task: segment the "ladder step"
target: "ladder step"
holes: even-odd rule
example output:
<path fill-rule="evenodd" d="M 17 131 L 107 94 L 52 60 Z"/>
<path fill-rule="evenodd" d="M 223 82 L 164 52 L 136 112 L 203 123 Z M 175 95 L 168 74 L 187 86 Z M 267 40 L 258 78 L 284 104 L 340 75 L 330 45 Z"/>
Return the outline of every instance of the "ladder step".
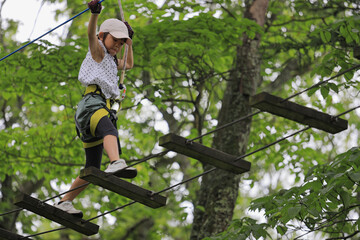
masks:
<path fill-rule="evenodd" d="M 50 205 L 28 195 L 23 193 L 17 196 L 15 204 L 17 206 L 28 210 L 64 226 L 72 229 L 88 236 L 98 233 L 99 227 L 98 225 L 92 223 L 72 215 L 51 205 Z"/>
<path fill-rule="evenodd" d="M 5 229 L 0 228 L 0 239 L 3 240 L 1 239 L 8 240 L 20 240 L 18 239 L 30 240 L 30 238 L 19 235 L 15 233 L 9 231 Z"/>
<path fill-rule="evenodd" d="M 348 129 L 348 121 L 304 106 L 289 101 L 285 101 L 281 98 L 270 94 L 265 92 L 262 92 L 256 95 L 255 95 L 250 98 L 250 105 L 263 111 L 279 116 L 295 121 L 299 123 L 303 124 L 334 134 L 342 131 Z"/>
<path fill-rule="evenodd" d="M 132 184 L 113 175 L 102 171 L 94 167 L 87 167 L 89 168 L 82 169 L 80 173 L 80 178 L 81 178 L 89 182 L 102 187 L 138 202 L 143 204 L 152 208 L 158 208 L 166 205 L 166 198 L 158 194 L 155 194 L 151 191 L 142 188 L 136 185 Z"/>
<path fill-rule="evenodd" d="M 236 174 L 240 174 L 249 171 L 251 167 L 251 163 L 242 159 L 235 161 L 237 157 L 203 145 L 195 142 L 189 142 L 187 139 L 172 133 L 160 137 L 159 141 L 159 145 L 173 151 L 187 156 L 198 160 L 204 163 L 209 164 L 218 168 L 229 171 Z"/>

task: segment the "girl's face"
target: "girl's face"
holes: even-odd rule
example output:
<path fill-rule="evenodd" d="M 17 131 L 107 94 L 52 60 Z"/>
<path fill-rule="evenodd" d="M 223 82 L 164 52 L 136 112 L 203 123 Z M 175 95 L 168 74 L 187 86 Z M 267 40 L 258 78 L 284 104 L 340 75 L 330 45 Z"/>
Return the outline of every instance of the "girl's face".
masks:
<path fill-rule="evenodd" d="M 121 39 L 113 37 L 111 34 L 107 34 L 104 41 L 103 37 L 104 39 L 104 34 L 99 34 L 100 39 L 103 41 L 106 48 L 111 56 L 115 56 L 121 49 L 122 45 L 125 43 L 126 39 Z"/>

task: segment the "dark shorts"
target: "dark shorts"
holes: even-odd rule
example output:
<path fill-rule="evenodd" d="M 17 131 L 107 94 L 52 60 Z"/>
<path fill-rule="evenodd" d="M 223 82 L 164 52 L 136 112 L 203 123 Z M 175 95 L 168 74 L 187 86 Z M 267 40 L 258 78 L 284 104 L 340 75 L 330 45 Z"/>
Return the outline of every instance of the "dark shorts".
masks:
<path fill-rule="evenodd" d="M 103 144 L 98 144 L 100 145 L 92 146 L 94 147 L 85 148 L 86 161 L 85 168 L 88 167 L 92 166 L 100 169 L 102 159 L 103 149 Z M 116 136 L 118 139 L 118 132 L 117 130 L 109 118 L 109 117 L 106 116 L 101 119 L 97 125 L 95 133 L 97 138 L 103 139 L 105 136 L 110 135 Z M 119 153 L 120 154 L 121 153 L 121 149 L 118 141 Z"/>
<path fill-rule="evenodd" d="M 96 132 L 97 126 L 102 118 L 109 115 L 109 112 L 105 109 L 110 107 L 109 102 L 97 94 L 86 94 L 83 98 L 78 104 L 75 116 L 76 129 L 80 138 L 83 142 L 84 148 L 87 148 L 102 144 L 102 136 L 97 136 Z"/>

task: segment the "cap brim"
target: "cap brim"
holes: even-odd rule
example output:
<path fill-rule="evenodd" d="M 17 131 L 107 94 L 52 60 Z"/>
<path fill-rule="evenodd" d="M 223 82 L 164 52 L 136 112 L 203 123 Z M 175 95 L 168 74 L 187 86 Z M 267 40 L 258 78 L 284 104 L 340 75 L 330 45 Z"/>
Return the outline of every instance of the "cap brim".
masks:
<path fill-rule="evenodd" d="M 126 38 L 128 40 L 125 42 L 131 43 L 132 41 L 128 36 L 127 34 L 123 34 L 125 33 L 118 31 L 120 32 L 110 32 L 111 35 L 116 38 L 121 39 L 122 39 Z"/>

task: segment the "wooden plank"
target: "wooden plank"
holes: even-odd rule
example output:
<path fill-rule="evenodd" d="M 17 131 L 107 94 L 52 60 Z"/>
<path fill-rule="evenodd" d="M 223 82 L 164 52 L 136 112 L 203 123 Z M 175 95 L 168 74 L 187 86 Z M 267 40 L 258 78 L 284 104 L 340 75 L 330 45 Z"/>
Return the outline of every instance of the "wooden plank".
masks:
<path fill-rule="evenodd" d="M 236 174 L 240 174 L 249 171 L 251 167 L 251 163 L 242 159 L 235 161 L 237 157 L 220 151 L 212 148 L 210 148 L 195 142 L 190 142 L 185 138 L 171 133 L 161 137 L 159 141 L 159 145 L 168 149 L 187 156 L 198 160 L 204 163 L 209 164 L 221 169 L 229 171 Z"/>
<path fill-rule="evenodd" d="M 333 116 L 289 101 L 285 101 L 281 98 L 270 94 L 265 92 L 263 92 L 251 97 L 250 102 L 251 106 L 263 111 L 295 121 L 299 123 L 303 124 L 334 134 L 342 131 L 347 129 L 348 125 L 347 120 L 341 119 Z"/>
<path fill-rule="evenodd" d="M 58 223 L 64 226 L 72 229 L 88 236 L 98 233 L 99 226 L 90 222 L 86 222 L 86 221 L 80 218 L 74 216 L 66 212 L 48 204 L 41 201 L 26 194 L 23 193 L 17 196 L 15 205 L 33 212 L 48 219 Z"/>
<path fill-rule="evenodd" d="M 21 239 L 26 240 L 30 240 L 30 238 L 19 235 L 15 233 L 9 231 L 5 229 L 0 228 L 0 240 L 17 240 Z"/>
<path fill-rule="evenodd" d="M 142 188 L 136 185 L 130 183 L 117 177 L 112 174 L 106 173 L 94 167 L 87 167 L 89 168 L 82 169 L 80 173 L 80 178 L 114 192 L 131 199 L 143 204 L 152 208 L 158 208 L 166 205 L 166 198 L 158 194 L 153 194 L 153 192 Z"/>

